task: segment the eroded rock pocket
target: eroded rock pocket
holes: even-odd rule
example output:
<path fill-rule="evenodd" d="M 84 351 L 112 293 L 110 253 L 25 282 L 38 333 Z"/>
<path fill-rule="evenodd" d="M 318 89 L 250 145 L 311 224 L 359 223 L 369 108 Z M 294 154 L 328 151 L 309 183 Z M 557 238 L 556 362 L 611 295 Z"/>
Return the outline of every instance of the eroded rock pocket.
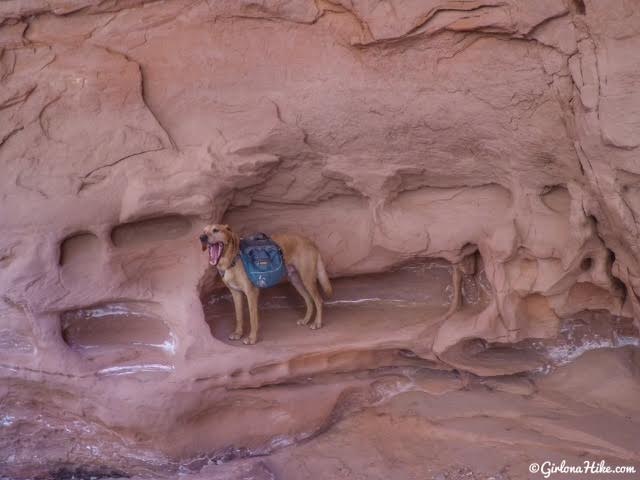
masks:
<path fill-rule="evenodd" d="M 62 241 L 60 245 L 59 266 L 88 265 L 96 264 L 95 260 L 100 252 L 100 242 L 97 236 L 89 232 L 81 232 L 69 236 Z"/>
<path fill-rule="evenodd" d="M 346 345 L 358 342 L 368 342 L 373 345 L 390 341 L 409 348 L 419 334 L 431 323 L 440 320 L 446 312 L 452 300 L 452 264 L 441 259 L 417 259 L 386 272 L 333 279 L 334 296 L 325 300 L 324 327 L 316 332 L 311 332 L 308 328 L 296 325 L 296 321 L 304 315 L 305 307 L 304 302 L 293 286 L 287 283 L 268 289 L 262 290 L 259 303 L 260 321 L 260 338 L 257 347 L 268 348 L 279 345 L 293 347 L 300 345 L 320 347 Z M 214 337 L 227 343 L 240 344 L 227 340 L 234 327 L 235 317 L 233 301 L 229 290 L 219 281 L 201 281 L 201 296 L 206 320 Z M 475 275 L 465 275 L 462 285 L 463 295 L 463 306 L 485 307 L 489 299 L 488 286 L 481 265 Z M 248 308 L 244 305 L 245 333 L 248 329 Z"/>
<path fill-rule="evenodd" d="M 179 215 L 169 215 L 161 217 L 152 218 L 123 224 L 115 226 L 111 232 L 111 240 L 116 247 L 135 246 L 158 241 L 174 240 L 186 235 L 191 231 L 192 225 L 191 220 L 187 217 Z"/>
<path fill-rule="evenodd" d="M 153 313 L 153 306 L 138 302 L 114 302 L 66 311 L 60 315 L 62 337 L 69 347 L 83 356 L 86 360 L 94 363 L 105 374 L 122 374 L 140 372 L 166 372 L 172 369 L 169 359 L 175 352 L 175 340 L 173 334 L 160 317 Z"/>
<path fill-rule="evenodd" d="M 558 367 L 572 362 L 588 351 L 593 350 L 631 346 L 640 347 L 640 333 L 634 324 L 632 318 L 614 315 L 605 310 L 587 311 L 578 313 L 570 318 L 561 320 L 557 335 L 551 338 L 531 338 L 512 343 L 490 342 L 478 338 L 462 341 L 441 355 L 441 359 L 459 368 L 483 376 L 505 375 L 526 372 L 546 373 Z"/>

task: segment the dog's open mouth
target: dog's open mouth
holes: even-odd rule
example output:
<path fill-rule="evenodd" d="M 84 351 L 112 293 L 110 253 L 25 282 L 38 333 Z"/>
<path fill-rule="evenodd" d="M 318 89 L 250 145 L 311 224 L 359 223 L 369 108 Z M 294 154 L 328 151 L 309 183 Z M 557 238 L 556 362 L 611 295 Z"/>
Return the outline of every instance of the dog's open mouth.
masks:
<path fill-rule="evenodd" d="M 218 266 L 217 265 L 223 253 L 224 248 L 224 244 L 221 242 L 217 242 L 209 245 L 208 244 L 209 263 L 214 266 Z"/>

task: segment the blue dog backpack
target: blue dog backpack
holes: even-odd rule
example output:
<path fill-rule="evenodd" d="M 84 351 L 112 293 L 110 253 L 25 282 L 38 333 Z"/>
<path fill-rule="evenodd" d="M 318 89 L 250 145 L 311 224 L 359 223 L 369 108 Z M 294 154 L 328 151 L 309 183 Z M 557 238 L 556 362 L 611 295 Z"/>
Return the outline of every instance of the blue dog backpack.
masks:
<path fill-rule="evenodd" d="M 240 240 L 239 253 L 246 272 L 249 278 L 254 285 L 259 288 L 267 288 L 275 285 L 281 281 L 286 273 L 286 269 L 284 259 L 281 248 L 269 237 L 263 233 L 258 233 Z"/>

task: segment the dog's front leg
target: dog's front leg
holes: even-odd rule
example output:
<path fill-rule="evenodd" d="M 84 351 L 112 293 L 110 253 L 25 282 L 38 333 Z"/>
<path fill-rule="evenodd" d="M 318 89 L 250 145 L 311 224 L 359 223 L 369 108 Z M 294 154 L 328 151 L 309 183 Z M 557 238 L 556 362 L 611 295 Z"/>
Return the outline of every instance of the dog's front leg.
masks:
<path fill-rule="evenodd" d="M 234 289 L 230 289 L 233 299 L 235 311 L 235 315 L 236 323 L 234 332 L 230 334 L 228 338 L 231 340 L 237 340 L 242 338 L 243 332 L 243 293 L 240 291 Z"/>
<path fill-rule="evenodd" d="M 250 323 L 250 331 L 249 336 L 244 339 L 243 343 L 252 345 L 257 342 L 259 320 L 258 315 L 258 305 L 259 291 L 256 287 L 252 287 L 245 292 L 247 298 L 249 307 Z"/>

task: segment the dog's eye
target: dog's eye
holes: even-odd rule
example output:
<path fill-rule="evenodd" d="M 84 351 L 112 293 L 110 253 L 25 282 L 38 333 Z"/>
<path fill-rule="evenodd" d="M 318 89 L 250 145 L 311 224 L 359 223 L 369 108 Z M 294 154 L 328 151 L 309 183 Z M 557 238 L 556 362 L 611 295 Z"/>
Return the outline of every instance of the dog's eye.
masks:
<path fill-rule="evenodd" d="M 216 228 L 215 228 L 211 231 L 214 233 L 218 233 L 220 231 Z"/>

